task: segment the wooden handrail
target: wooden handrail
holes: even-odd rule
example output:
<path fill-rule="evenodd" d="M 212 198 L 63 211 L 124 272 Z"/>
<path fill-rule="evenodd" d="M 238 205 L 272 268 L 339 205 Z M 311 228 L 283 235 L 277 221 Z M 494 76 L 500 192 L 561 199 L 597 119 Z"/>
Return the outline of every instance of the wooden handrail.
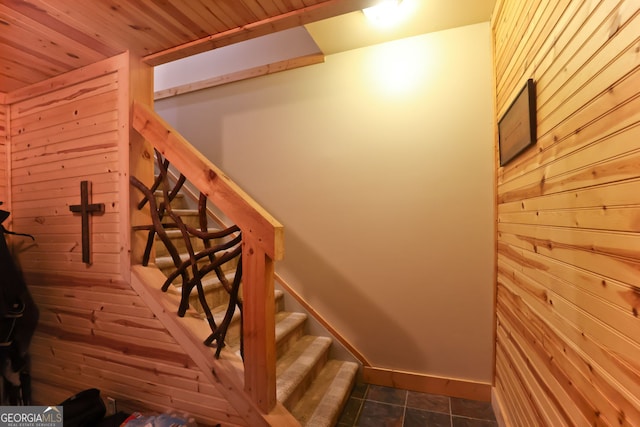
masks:
<path fill-rule="evenodd" d="M 211 162 L 198 151 L 183 137 L 151 109 L 146 105 L 135 102 L 133 108 L 133 127 L 169 160 L 173 166 L 179 170 L 227 216 L 240 227 L 245 237 L 251 236 L 271 259 L 275 261 L 282 259 L 284 252 L 283 244 L 284 240 L 283 226 Z"/>
<path fill-rule="evenodd" d="M 244 388 L 255 404 L 266 414 L 276 407 L 275 338 L 274 261 L 283 258 L 283 226 L 279 223 L 151 109 L 144 104 L 134 103 L 132 126 L 155 148 L 242 231 L 243 297 L 244 377 L 245 383 Z"/>

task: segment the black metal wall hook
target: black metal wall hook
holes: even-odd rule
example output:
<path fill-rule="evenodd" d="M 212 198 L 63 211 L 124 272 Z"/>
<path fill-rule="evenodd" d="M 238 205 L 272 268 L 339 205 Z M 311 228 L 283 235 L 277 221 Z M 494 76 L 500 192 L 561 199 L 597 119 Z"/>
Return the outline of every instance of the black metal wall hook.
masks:
<path fill-rule="evenodd" d="M 11 231 L 6 229 L 2 224 L 9 216 L 10 212 L 3 210 L 0 209 L 0 228 L 2 229 L 2 233 L 5 234 L 15 235 L 29 237 L 34 241 L 35 241 L 35 237 L 29 234 L 23 233 L 19 233 Z M 2 203 L 4 202 L 0 201 L 0 205 L 4 204 Z"/>

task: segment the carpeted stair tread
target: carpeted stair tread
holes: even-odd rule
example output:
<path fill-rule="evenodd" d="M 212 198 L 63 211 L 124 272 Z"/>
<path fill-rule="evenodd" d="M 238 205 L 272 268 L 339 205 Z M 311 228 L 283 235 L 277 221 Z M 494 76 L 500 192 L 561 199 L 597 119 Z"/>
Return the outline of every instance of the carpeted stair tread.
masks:
<path fill-rule="evenodd" d="M 216 288 L 222 287 L 222 284 L 214 273 L 210 273 L 205 276 L 202 280 L 202 285 L 205 290 L 209 288 Z M 169 288 L 172 292 L 180 294 L 181 290 L 181 279 L 179 276 L 174 283 L 174 286 Z M 235 272 L 230 272 L 226 273 L 225 277 L 231 282 L 234 280 Z M 196 292 L 196 287 L 194 286 L 192 293 Z"/>
<path fill-rule="evenodd" d="M 329 360 L 329 350 L 332 344 L 332 338 L 305 335 L 305 326 L 308 318 L 306 313 L 283 311 L 284 295 L 281 290 L 275 290 L 276 385 L 277 398 L 304 427 L 328 427 L 335 426 L 353 385 L 359 367 L 357 363 Z M 227 309 L 228 295 L 214 273 L 210 273 L 202 280 L 206 299 L 216 324 L 220 326 Z M 240 354 L 240 310 L 236 307 L 228 330 L 222 355 L 241 364 Z M 195 287 L 190 296 L 190 307 L 185 318 L 203 340 L 210 333 Z M 190 209 L 194 203 L 187 203 L 183 194 L 179 194 L 171 203 L 172 212 L 182 217 L 183 222 L 199 229 L 199 213 L 197 209 Z M 166 276 L 175 270 L 174 262 L 156 234 L 155 264 Z M 185 242 L 179 229 L 171 228 L 164 229 L 180 255 L 181 263 L 189 260 Z M 177 306 L 181 293 L 181 277 L 177 277 L 167 293 Z M 235 272 L 236 262 L 231 262 L 224 267 L 227 279 L 232 283 Z M 193 237 L 190 242 L 196 252 L 202 250 L 204 245 L 201 239 Z M 162 222 L 171 223 L 172 219 L 166 214 Z M 220 231 L 215 224 L 207 231 L 212 232 Z M 163 193 L 156 191 L 156 199 L 161 198 Z"/>
<path fill-rule="evenodd" d="M 220 305 L 226 305 L 228 298 L 228 294 L 214 273 L 205 277 L 202 282 L 202 286 L 204 291 L 206 301 L 210 308 Z M 199 312 L 203 313 L 204 311 L 199 299 L 197 287 L 194 286 L 190 293 L 189 304 Z M 176 279 L 173 286 L 169 286 L 167 292 L 181 296 L 182 292 L 181 279 Z M 226 276 L 229 281 L 233 281 L 233 274 L 229 272 Z"/>
<path fill-rule="evenodd" d="M 173 208 L 172 211 L 175 214 L 179 216 L 199 216 L 199 213 L 197 209 L 179 208 Z M 167 216 L 166 216 L 165 218 L 171 218 Z"/>
<path fill-rule="evenodd" d="M 225 341 L 227 350 L 235 353 L 240 357 L 240 329 L 239 325 L 240 315 L 239 310 L 236 306 L 228 332 Z M 228 305 L 225 303 L 211 309 L 215 321 L 218 326 L 221 323 L 224 317 Z M 283 303 L 284 294 L 282 290 L 275 290 L 274 295 L 276 307 L 276 311 L 279 311 Z"/>
<path fill-rule="evenodd" d="M 155 265 L 166 274 L 175 271 L 175 267 L 173 259 L 170 255 L 164 255 L 162 256 L 157 256 L 155 259 Z M 189 261 L 190 258 L 187 252 L 179 253 L 181 263 L 183 262 Z M 209 263 L 209 259 L 205 257 L 197 261 L 201 266 Z M 216 276 L 211 271 L 207 276 Z M 224 265 L 222 270 L 228 270 Z M 191 268 L 192 267 L 188 267 L 189 273 Z M 176 281 L 180 279 L 178 278 Z"/>
<path fill-rule="evenodd" d="M 332 340 L 326 337 L 319 337 L 306 335 L 302 337 L 277 361 L 276 368 L 276 379 L 277 399 L 287 407 L 290 408 L 299 400 L 300 396 L 312 381 L 327 360 L 329 348 Z"/>
<path fill-rule="evenodd" d="M 172 213 L 181 218 L 184 223 L 193 227 L 199 227 L 199 212 L 197 209 L 181 208 L 173 208 Z M 175 223 L 171 216 L 166 212 L 161 221 L 162 223 L 167 224 L 173 224 Z"/>
<path fill-rule="evenodd" d="M 331 427 L 335 425 L 353 386 L 358 369 L 357 363 L 334 360 L 329 360 L 325 366 L 304 396 L 291 411 L 292 415 L 305 427 Z"/>
<path fill-rule="evenodd" d="M 228 305 L 229 304 L 225 303 L 212 308 L 211 311 L 212 314 L 216 323 L 216 324 L 220 324 L 223 319 L 227 309 Z M 279 301 L 283 298 L 283 291 L 279 290 L 275 290 L 274 293 L 275 300 L 277 305 Z M 240 313 L 238 307 L 236 306 L 233 316 L 232 322 L 235 322 L 240 319 Z"/>
<path fill-rule="evenodd" d="M 288 312 L 284 311 L 276 313 L 276 332 L 275 330 L 276 341 L 280 339 L 287 334 L 291 332 L 295 328 L 301 325 L 307 318 L 306 314 L 297 312 Z"/>
<path fill-rule="evenodd" d="M 173 200 L 171 202 L 172 209 L 175 211 L 177 209 L 185 209 L 189 207 L 186 199 L 183 193 L 179 192 L 178 194 L 174 196 Z M 163 191 L 159 190 L 154 191 L 154 196 L 156 200 L 156 204 L 159 206 L 164 200 Z"/>
<path fill-rule="evenodd" d="M 167 235 L 170 239 L 175 239 L 182 238 L 182 234 L 181 230 L 177 229 L 167 229 L 165 231 Z M 211 233 L 221 231 L 221 229 L 219 228 L 208 228 L 207 232 Z M 159 239 L 156 234 L 156 239 L 158 240 Z"/>
<path fill-rule="evenodd" d="M 176 201 L 184 198 L 184 194 L 180 192 L 177 192 L 179 193 L 175 195 L 173 201 L 172 199 L 172 203 L 175 203 Z M 163 191 L 159 189 L 156 189 L 153 194 L 154 194 L 155 197 L 162 197 L 163 195 Z M 155 171 L 155 175 L 157 176 L 157 171 Z"/>
<path fill-rule="evenodd" d="M 304 327 L 307 317 L 306 313 L 280 311 L 276 313 L 275 318 L 276 357 L 279 358 L 304 334 Z"/>
<path fill-rule="evenodd" d="M 169 228 L 164 230 L 170 241 L 179 252 L 187 253 L 187 246 L 180 229 L 174 228 Z M 156 246 L 156 258 L 169 257 L 169 252 L 159 235 L 155 234 Z M 204 249 L 204 244 L 203 240 L 196 236 L 190 235 L 190 243 L 196 252 L 198 252 Z M 229 239 L 210 239 L 211 248 L 223 242 Z M 211 227 L 207 229 L 208 234 L 222 231 L 219 227 Z M 195 227 L 199 230 L 200 230 L 200 227 Z"/>
<path fill-rule="evenodd" d="M 155 263 L 158 268 L 162 270 L 169 268 L 171 268 L 173 271 L 175 268 L 172 257 L 169 255 L 164 256 L 157 256 L 155 259 Z M 187 262 L 190 258 L 188 252 L 184 252 L 179 254 L 181 262 Z"/>

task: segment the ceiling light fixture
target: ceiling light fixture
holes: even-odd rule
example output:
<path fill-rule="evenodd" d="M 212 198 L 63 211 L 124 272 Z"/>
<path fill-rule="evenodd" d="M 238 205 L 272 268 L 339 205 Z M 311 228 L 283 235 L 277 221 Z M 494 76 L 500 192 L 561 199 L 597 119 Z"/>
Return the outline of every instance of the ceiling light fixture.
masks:
<path fill-rule="evenodd" d="M 403 6 L 403 0 L 384 0 L 376 5 L 362 10 L 365 16 L 371 23 L 377 27 L 381 27 L 385 28 L 390 27 L 399 22 L 406 16 L 405 9 Z"/>

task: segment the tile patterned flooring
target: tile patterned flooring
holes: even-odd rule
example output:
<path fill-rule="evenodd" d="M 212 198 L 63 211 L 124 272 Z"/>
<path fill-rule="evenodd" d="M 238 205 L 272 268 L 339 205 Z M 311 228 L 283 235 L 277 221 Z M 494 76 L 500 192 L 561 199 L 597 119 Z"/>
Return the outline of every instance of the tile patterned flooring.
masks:
<path fill-rule="evenodd" d="M 365 384 L 357 384 L 353 390 L 337 424 L 338 427 L 498 427 L 497 423 L 490 403 L 410 391 L 406 390 Z"/>

